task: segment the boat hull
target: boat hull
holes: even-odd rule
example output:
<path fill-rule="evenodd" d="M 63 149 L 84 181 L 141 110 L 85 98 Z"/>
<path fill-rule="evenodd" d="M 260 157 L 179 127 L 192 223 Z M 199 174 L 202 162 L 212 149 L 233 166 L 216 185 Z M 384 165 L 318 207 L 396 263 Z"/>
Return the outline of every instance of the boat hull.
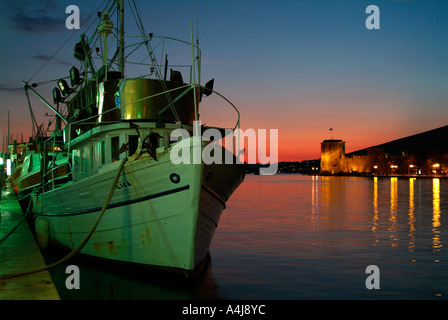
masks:
<path fill-rule="evenodd" d="M 229 197 L 244 179 L 244 167 L 236 164 L 174 164 L 170 161 L 169 153 L 165 152 L 156 162 L 147 154 L 134 161 L 126 163 L 123 169 L 108 208 L 93 235 L 81 251 L 82 254 L 106 259 L 187 271 L 194 271 L 206 256 L 222 212 Z M 38 195 L 33 199 L 35 218 L 46 219 L 49 225 L 49 243 L 71 249 L 75 248 L 89 233 L 98 217 L 119 167 L 119 162 L 108 165 L 108 169 L 96 175 Z"/>
<path fill-rule="evenodd" d="M 27 212 L 32 192 L 41 186 L 42 180 L 41 166 L 42 156 L 41 154 L 32 152 L 25 158 L 25 164 L 20 165 L 15 172 L 14 177 L 11 181 L 14 190 L 18 199 L 18 201 L 24 214 L 28 213 Z M 63 164 L 67 162 L 66 156 L 61 153 L 56 156 L 60 158 L 56 162 L 57 169 L 53 170 L 51 175 L 53 184 L 60 185 L 66 183 L 69 179 L 70 170 L 68 166 Z M 32 163 L 34 164 L 30 166 L 30 158 L 33 158 Z"/>

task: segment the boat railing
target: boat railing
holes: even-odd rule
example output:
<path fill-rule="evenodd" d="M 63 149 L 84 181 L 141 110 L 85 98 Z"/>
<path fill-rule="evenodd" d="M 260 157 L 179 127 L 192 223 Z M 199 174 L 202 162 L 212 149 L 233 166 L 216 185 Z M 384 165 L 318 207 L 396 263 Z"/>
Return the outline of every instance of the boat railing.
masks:
<path fill-rule="evenodd" d="M 44 179 L 43 185 L 42 185 L 44 190 L 51 190 L 55 188 L 55 182 L 56 178 L 61 177 L 61 178 L 65 176 L 70 180 L 74 179 L 73 178 L 71 162 L 69 160 L 68 162 L 54 166 L 49 170 L 46 173 Z M 65 166 L 65 175 L 64 173 L 60 175 L 59 174 L 60 168 L 64 169 Z M 48 187 L 51 186 L 50 188 Z"/>
<path fill-rule="evenodd" d="M 61 177 L 66 176 L 70 179 L 73 179 L 72 169 L 72 165 L 70 159 L 70 150 L 68 150 L 66 160 L 68 160 L 58 164 L 56 163 L 58 154 L 60 154 L 57 149 L 56 140 L 57 132 L 48 139 L 44 141 L 44 157 L 41 164 L 42 180 L 41 184 L 44 190 L 47 190 L 49 185 L 51 185 L 51 189 L 55 189 L 55 180 L 58 176 Z M 51 145 L 53 152 L 52 159 L 49 161 L 47 145 Z M 59 174 L 60 169 L 65 167 L 65 173 Z"/>

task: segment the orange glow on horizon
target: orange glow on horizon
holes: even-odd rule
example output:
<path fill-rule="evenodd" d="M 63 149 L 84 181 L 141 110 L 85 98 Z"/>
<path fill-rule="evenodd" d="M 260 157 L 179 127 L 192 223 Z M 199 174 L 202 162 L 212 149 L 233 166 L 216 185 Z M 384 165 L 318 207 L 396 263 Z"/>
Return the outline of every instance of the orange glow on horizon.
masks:
<path fill-rule="evenodd" d="M 270 129 L 278 129 L 278 162 L 286 161 L 290 162 L 320 159 L 320 145 L 322 141 L 331 138 L 329 128 L 333 128 L 334 139 L 341 139 L 346 141 L 346 149 L 347 153 L 390 141 L 417 133 L 414 126 L 398 125 L 395 117 L 380 118 L 378 114 L 374 114 L 374 119 L 367 121 L 366 119 L 348 118 L 343 114 L 337 114 L 333 111 L 325 114 L 326 108 L 321 105 L 318 98 L 316 102 L 308 101 L 302 106 L 289 109 L 277 114 L 275 110 L 281 110 L 282 106 L 268 109 L 262 104 L 257 108 L 248 104 L 243 100 L 238 107 L 241 113 L 241 129 L 253 128 L 255 130 L 266 129 L 268 133 Z M 221 104 L 211 108 L 207 107 L 200 109 L 201 117 L 204 125 L 231 128 L 235 126 L 237 119 L 236 113 L 229 111 L 227 106 L 220 109 Z M 32 126 L 27 112 L 23 111 L 25 100 L 19 108 L 11 105 L 11 142 L 15 139 L 27 141 L 31 135 Z M 0 126 L 2 133 L 6 139 L 7 131 L 7 117 L 0 117 Z M 332 106 L 336 109 L 347 110 L 353 108 L 356 101 L 346 105 L 338 104 Z M 38 113 L 44 109 L 37 107 L 39 112 L 35 112 L 38 123 L 45 123 L 49 121 Z M 418 133 L 438 127 L 435 122 L 433 126 L 419 128 Z M 444 124 L 440 120 L 439 127 Z M 266 153 L 269 155 L 269 145 Z"/>

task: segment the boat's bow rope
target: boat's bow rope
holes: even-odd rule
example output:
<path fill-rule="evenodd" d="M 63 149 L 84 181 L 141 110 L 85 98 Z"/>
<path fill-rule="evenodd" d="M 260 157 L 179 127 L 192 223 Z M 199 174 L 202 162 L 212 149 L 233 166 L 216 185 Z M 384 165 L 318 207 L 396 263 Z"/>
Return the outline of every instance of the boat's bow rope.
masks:
<path fill-rule="evenodd" d="M 0 274 L 0 280 L 7 279 L 27 275 L 34 273 L 45 271 L 62 264 L 69 260 L 79 252 L 85 245 L 91 237 L 95 231 L 105 212 L 110 202 L 115 190 L 118 183 L 121 172 L 127 159 L 123 159 L 117 171 L 114 182 L 111 186 L 108 196 L 96 221 L 92 227 L 90 231 L 79 245 L 75 248 L 66 256 L 60 260 L 50 265 L 22 271 L 20 271 L 8 274 Z"/>
<path fill-rule="evenodd" d="M 19 226 L 27 217 L 27 216 L 30 211 L 31 206 L 32 202 L 30 201 L 28 205 L 27 209 L 24 215 L 20 221 L 7 233 L 1 238 L 0 239 L 0 243 L 7 239 Z"/>

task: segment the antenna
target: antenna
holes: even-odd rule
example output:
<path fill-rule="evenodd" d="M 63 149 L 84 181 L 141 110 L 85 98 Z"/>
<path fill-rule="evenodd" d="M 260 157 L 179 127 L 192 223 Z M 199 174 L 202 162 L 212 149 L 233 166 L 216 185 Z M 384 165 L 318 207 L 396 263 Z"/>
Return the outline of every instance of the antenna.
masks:
<path fill-rule="evenodd" d="M 201 52 L 199 49 L 199 29 L 198 24 L 199 26 L 198 19 L 198 0 L 196 0 L 196 45 L 197 51 L 198 57 L 197 55 L 198 62 L 197 66 L 198 70 L 198 81 L 199 87 L 201 84 Z"/>
<path fill-rule="evenodd" d="M 199 46 L 199 42 L 198 38 L 199 40 L 198 25 L 199 25 L 198 22 L 198 0 L 196 0 L 196 35 L 197 41 L 196 41 L 198 46 Z"/>
<path fill-rule="evenodd" d="M 198 120 L 198 114 L 197 109 L 198 111 L 197 104 L 196 93 L 196 89 L 195 62 L 194 53 L 193 34 L 193 30 L 192 21 L 190 21 L 191 40 L 192 60 L 192 68 L 193 78 L 193 82 L 192 86 L 193 90 L 194 104 L 195 118 L 196 124 Z"/>
<path fill-rule="evenodd" d="M 121 0 L 119 2 L 119 70 L 121 74 L 121 75 L 124 79 L 124 27 L 124 2 L 125 1 Z"/>
<path fill-rule="evenodd" d="M 8 126 L 7 141 L 7 152 L 9 152 L 9 148 L 8 145 L 9 147 L 10 137 L 10 112 L 8 109 Z"/>

